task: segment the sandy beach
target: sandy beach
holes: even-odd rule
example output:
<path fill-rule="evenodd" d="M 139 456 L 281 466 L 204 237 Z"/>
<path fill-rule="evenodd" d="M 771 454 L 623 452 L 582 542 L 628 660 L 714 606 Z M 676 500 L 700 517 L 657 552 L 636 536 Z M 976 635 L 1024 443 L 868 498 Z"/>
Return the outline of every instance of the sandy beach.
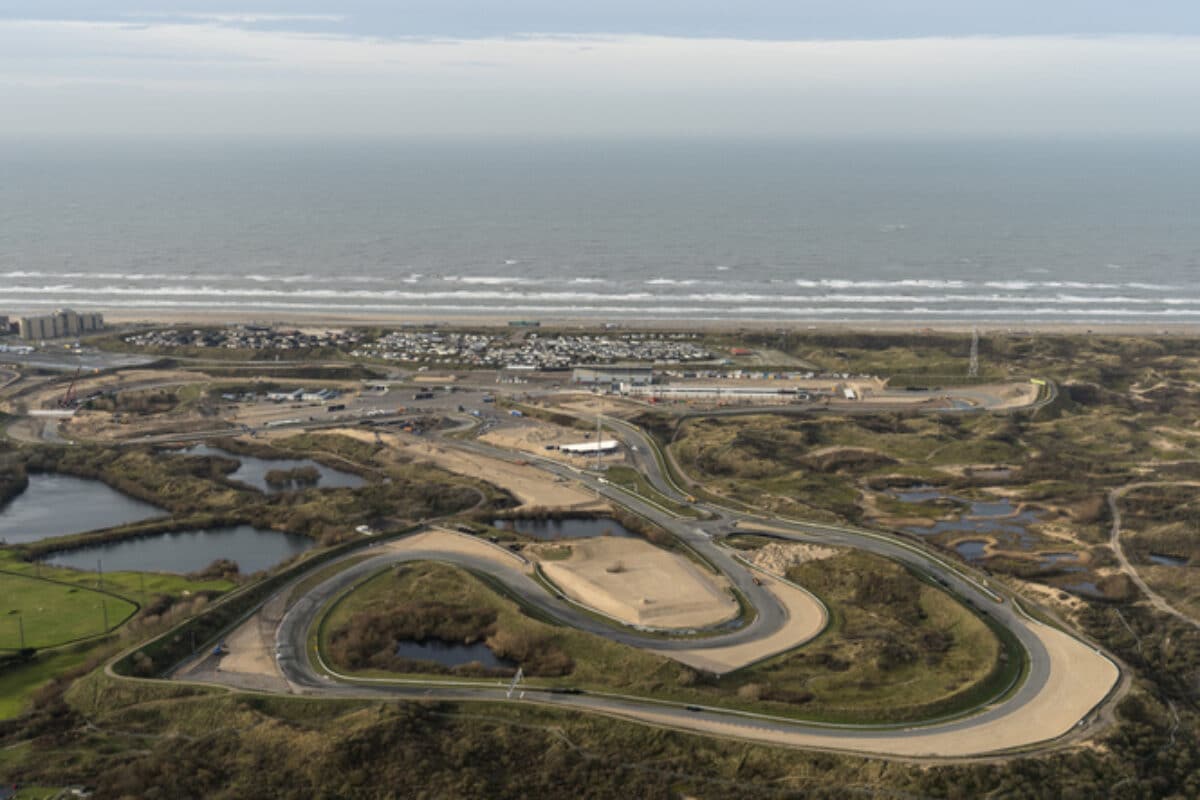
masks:
<path fill-rule="evenodd" d="M 898 320 L 761 319 L 682 319 L 617 320 L 617 328 L 628 330 L 666 330 L 720 332 L 779 330 L 822 332 L 863 332 L 966 333 L 977 327 L 981 333 L 1035 333 L 1077 335 L 1091 332 L 1118 335 L 1200 335 L 1200 323 L 1174 323 L 1067 321 L 1042 322 L 1037 320 L 990 321 L 977 325 L 967 322 L 932 319 L 928 321 Z M 149 326 L 173 325 L 206 327 L 237 324 L 255 324 L 309 328 L 334 328 L 376 326 L 395 327 L 410 324 L 465 328 L 507 327 L 514 320 L 533 320 L 547 328 L 600 329 L 608 323 L 604 318 L 573 316 L 568 314 L 530 317 L 523 315 L 462 315 L 359 312 L 351 315 L 328 312 L 269 312 L 178 310 L 149 311 L 140 309 L 107 311 L 100 309 L 110 325 Z"/>

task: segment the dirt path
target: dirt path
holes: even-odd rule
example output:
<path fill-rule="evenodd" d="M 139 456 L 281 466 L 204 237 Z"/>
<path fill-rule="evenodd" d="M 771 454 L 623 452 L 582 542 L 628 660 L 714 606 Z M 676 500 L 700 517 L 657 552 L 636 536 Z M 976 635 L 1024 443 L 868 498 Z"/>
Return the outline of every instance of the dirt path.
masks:
<path fill-rule="evenodd" d="M 1127 557 L 1123 549 L 1120 536 L 1121 532 L 1121 516 L 1119 508 L 1119 499 L 1130 491 L 1141 488 L 1180 486 L 1200 488 L 1200 482 L 1184 481 L 1167 481 L 1163 482 L 1143 482 L 1130 484 L 1110 491 L 1107 500 L 1113 521 L 1110 536 L 1110 546 L 1122 569 L 1134 582 L 1156 609 L 1173 616 L 1196 628 L 1200 628 L 1200 622 L 1175 608 L 1147 584 Z"/>

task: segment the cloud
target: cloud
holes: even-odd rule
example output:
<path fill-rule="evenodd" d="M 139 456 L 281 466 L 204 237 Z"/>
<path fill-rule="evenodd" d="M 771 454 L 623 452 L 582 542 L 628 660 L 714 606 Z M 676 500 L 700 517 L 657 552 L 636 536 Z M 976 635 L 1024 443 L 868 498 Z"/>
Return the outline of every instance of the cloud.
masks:
<path fill-rule="evenodd" d="M 0 21 L 0 102 L 23 111 L 5 123 L 9 133 L 73 130 L 112 134 L 127 131 L 350 135 L 606 135 L 771 136 L 1156 135 L 1200 132 L 1200 37 L 1124 36 L 1082 37 L 985 37 L 820 41 L 779 41 L 651 36 L 529 34 L 495 38 L 382 38 L 257 28 L 250 22 L 273 15 L 229 13 L 137 23 L 27 20 Z"/>
<path fill-rule="evenodd" d="M 275 23 L 341 23 L 347 21 L 343 14 L 234 12 L 132 12 L 123 15 L 123 18 L 148 21 L 172 20 L 236 26 L 251 26 Z"/>

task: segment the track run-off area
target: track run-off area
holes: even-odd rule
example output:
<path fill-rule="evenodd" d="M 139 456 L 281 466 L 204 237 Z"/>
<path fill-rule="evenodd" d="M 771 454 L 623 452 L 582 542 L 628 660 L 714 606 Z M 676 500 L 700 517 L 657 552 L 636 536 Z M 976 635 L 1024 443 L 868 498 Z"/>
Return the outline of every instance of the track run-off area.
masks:
<path fill-rule="evenodd" d="M 1112 658 L 1073 634 L 1030 616 L 1008 590 L 993 586 L 971 570 L 901 538 L 867 530 L 775 518 L 697 500 L 677 487 L 656 444 L 636 426 L 614 418 L 605 421 L 629 446 L 637 466 L 654 488 L 675 503 L 691 505 L 704 519 L 681 518 L 655 502 L 612 485 L 599 473 L 465 439 L 442 437 L 437 446 L 463 454 L 535 469 L 664 527 L 726 578 L 754 609 L 753 618 L 743 626 L 699 638 L 667 638 L 600 620 L 535 579 L 531 565 L 522 557 L 478 538 L 429 527 L 399 538 L 376 542 L 354 555 L 354 562 L 323 580 L 292 598 L 295 582 L 283 588 L 220 638 L 238 644 L 231 656 L 202 652 L 175 670 L 173 678 L 247 690 L 281 692 L 318 697 L 538 703 L 578 711 L 586 711 L 689 732 L 794 747 L 824 749 L 897 758 L 938 759 L 994 757 L 1033 751 L 1088 735 L 1106 720 L 1106 711 L 1123 691 L 1122 672 Z M 822 631 L 828 618 L 822 603 L 803 589 L 753 569 L 719 542 L 724 534 L 755 531 L 786 540 L 861 549 L 902 563 L 933 580 L 1013 635 L 1026 659 L 1021 680 L 997 698 L 956 717 L 891 727 L 824 724 L 709 706 L 690 705 L 581 689 L 569 692 L 522 684 L 515 689 L 494 679 L 412 678 L 364 678 L 341 674 L 325 663 L 312 643 L 314 630 L 331 604 L 362 581 L 397 563 L 428 561 L 445 562 L 488 577 L 524 605 L 573 627 L 720 675 L 804 645 Z"/>

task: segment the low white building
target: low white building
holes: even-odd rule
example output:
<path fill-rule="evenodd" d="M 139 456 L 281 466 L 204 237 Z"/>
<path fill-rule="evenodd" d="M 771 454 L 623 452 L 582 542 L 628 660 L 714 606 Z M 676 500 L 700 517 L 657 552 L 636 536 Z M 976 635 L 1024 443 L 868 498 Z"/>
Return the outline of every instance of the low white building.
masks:
<path fill-rule="evenodd" d="M 574 455 L 594 455 L 597 453 L 608 453 L 615 452 L 618 448 L 620 443 L 616 440 L 601 440 L 594 442 L 588 442 L 576 444 L 566 444 L 559 447 L 559 451 Z"/>

